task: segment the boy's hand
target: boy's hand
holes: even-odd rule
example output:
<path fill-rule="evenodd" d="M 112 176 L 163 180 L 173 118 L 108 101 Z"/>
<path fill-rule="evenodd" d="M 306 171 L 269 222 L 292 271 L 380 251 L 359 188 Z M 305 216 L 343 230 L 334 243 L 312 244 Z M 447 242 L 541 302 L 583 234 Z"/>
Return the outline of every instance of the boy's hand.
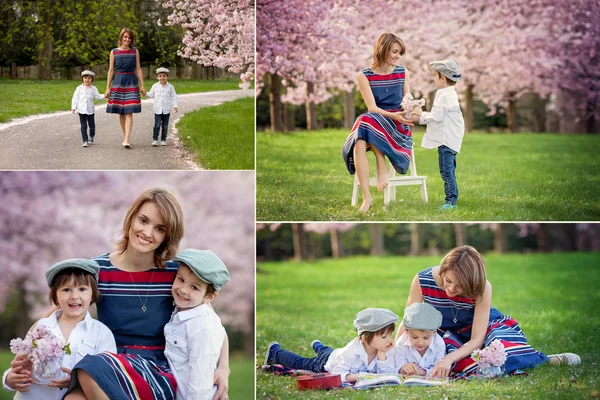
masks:
<path fill-rule="evenodd" d="M 51 387 L 66 388 L 69 386 L 71 374 L 71 369 L 68 369 L 64 367 L 60 367 L 62 371 L 67 373 L 66 377 L 62 379 L 56 379 L 51 381 L 51 382 L 47 385 Z"/>
<path fill-rule="evenodd" d="M 178 112 L 178 107 L 174 107 L 175 114 L 176 113 Z"/>
<path fill-rule="evenodd" d="M 422 110 L 420 107 L 414 107 L 412 113 L 413 114 L 419 116 L 421 116 L 423 111 Z"/>
<path fill-rule="evenodd" d="M 407 363 L 400 369 L 400 373 L 403 375 L 414 375 L 418 374 L 419 370 L 419 367 L 414 363 Z"/>
<path fill-rule="evenodd" d="M 28 388 L 33 382 L 30 371 L 21 366 L 12 369 L 8 374 L 6 378 L 6 384 L 13 389 L 22 392 L 28 392 L 27 386 Z"/>
<path fill-rule="evenodd" d="M 75 114 L 76 110 L 74 109 L 72 109 L 72 113 Z"/>

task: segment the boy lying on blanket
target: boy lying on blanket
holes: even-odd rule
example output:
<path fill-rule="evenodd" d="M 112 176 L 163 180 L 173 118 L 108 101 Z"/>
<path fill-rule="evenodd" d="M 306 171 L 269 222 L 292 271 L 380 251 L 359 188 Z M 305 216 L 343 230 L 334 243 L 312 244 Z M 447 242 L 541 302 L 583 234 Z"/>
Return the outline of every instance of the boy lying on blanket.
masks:
<path fill-rule="evenodd" d="M 326 372 L 340 375 L 342 382 L 352 383 L 357 381 L 359 372 L 382 373 L 394 373 L 398 371 L 393 343 L 393 334 L 398 316 L 388 309 L 374 308 L 368 308 L 359 312 L 354 318 L 354 323 L 358 336 L 343 348 L 333 349 L 324 345 L 318 340 L 312 341 L 312 347 L 316 354 L 314 358 L 305 358 L 286 350 L 282 350 L 278 342 L 271 342 L 268 347 L 265 359 L 265 364 L 281 364 L 285 367 L 312 371 L 317 373 Z"/>

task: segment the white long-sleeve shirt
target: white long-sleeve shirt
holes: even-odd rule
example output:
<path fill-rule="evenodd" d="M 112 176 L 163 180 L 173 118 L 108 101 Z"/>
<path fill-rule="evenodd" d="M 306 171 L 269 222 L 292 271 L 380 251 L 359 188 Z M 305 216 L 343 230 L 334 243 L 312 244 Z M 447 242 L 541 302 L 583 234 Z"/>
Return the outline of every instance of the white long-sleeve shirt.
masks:
<path fill-rule="evenodd" d="M 202 304 L 189 310 L 181 311 L 177 307 L 170 320 L 165 326 L 164 330 L 166 342 L 165 354 L 177 383 L 177 400 L 208 400 L 213 398 L 217 388 L 213 383 L 213 379 L 220 353 L 225 337 L 225 330 L 219 317 L 208 304 Z"/>
<path fill-rule="evenodd" d="M 432 149 L 444 145 L 459 153 L 460 151 L 465 130 L 463 117 L 461 112 L 457 94 L 454 86 L 448 86 L 448 87 L 437 90 L 433 104 L 430 112 L 423 112 L 420 118 L 419 124 L 428 124 L 422 141 L 421 146 L 428 149 Z"/>
<path fill-rule="evenodd" d="M 68 341 L 72 355 L 65 354 L 62 363 L 62 367 L 71 369 L 82 359 L 89 354 L 97 354 L 106 351 L 116 353 L 116 346 L 114 336 L 108 327 L 99 321 L 92 318 L 88 311 L 83 321 L 79 322 L 71 332 Z M 40 384 L 33 384 L 28 387 L 28 392 L 17 392 L 14 399 L 33 400 L 60 400 L 64 395 L 65 389 L 58 388 Z M 39 320 L 36 324 L 48 327 L 51 332 L 58 337 L 63 337 L 62 333 L 58 324 L 58 317 L 62 314 L 62 310 L 57 310 L 50 317 Z M 11 369 L 7 369 L 2 378 L 4 389 L 14 391 L 6 383 L 6 378 Z M 62 377 L 67 377 L 65 373 Z"/>
<path fill-rule="evenodd" d="M 177 96 L 174 88 L 171 84 L 167 82 L 164 86 L 159 82 L 153 85 L 150 91 L 146 93 L 146 97 L 154 98 L 154 105 L 153 110 L 155 114 L 170 114 L 172 107 L 178 107 Z"/>
<path fill-rule="evenodd" d="M 357 374 L 361 372 L 378 373 L 397 373 L 397 369 L 395 363 L 395 352 L 393 347 L 386 354 L 386 360 L 378 360 L 376 356 L 369 364 L 368 359 L 368 355 L 363 346 L 358 337 L 354 339 L 343 348 L 338 348 L 333 351 L 324 367 L 324 369 L 332 374 L 340 374 L 342 382 L 346 382 L 346 375 L 351 374 Z"/>
<path fill-rule="evenodd" d="M 433 333 L 434 336 L 431 345 L 428 347 L 423 356 L 411 345 L 409 338 L 406 332 L 398 339 L 396 346 L 396 363 L 399 371 L 406 363 L 414 363 L 420 368 L 426 370 L 426 374 L 429 375 L 436 363 L 444 357 L 446 353 L 446 348 L 442 337 L 436 333 Z"/>
<path fill-rule="evenodd" d="M 80 84 L 76 89 L 73 95 L 71 109 L 75 109 L 79 114 L 95 114 L 94 99 L 100 100 L 104 99 L 104 95 L 100 94 L 95 86 L 91 85 L 86 88 L 84 84 Z"/>

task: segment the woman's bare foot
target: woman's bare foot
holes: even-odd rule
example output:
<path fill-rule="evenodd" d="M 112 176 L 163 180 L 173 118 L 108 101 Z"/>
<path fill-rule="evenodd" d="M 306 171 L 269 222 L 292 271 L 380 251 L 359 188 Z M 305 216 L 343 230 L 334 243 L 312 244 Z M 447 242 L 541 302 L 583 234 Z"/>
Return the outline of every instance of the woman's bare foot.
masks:
<path fill-rule="evenodd" d="M 358 211 L 362 213 L 366 213 L 370 208 L 372 204 L 372 198 L 371 196 L 363 198 L 363 203 L 362 203 Z"/>
<path fill-rule="evenodd" d="M 388 179 L 387 174 L 382 177 L 378 171 L 378 181 L 377 185 L 378 191 L 383 191 L 388 185 Z"/>
<path fill-rule="evenodd" d="M 389 172 L 385 163 L 385 159 L 382 154 L 381 157 L 377 157 L 376 161 L 377 169 L 377 185 L 378 191 L 383 191 L 388 186 Z"/>

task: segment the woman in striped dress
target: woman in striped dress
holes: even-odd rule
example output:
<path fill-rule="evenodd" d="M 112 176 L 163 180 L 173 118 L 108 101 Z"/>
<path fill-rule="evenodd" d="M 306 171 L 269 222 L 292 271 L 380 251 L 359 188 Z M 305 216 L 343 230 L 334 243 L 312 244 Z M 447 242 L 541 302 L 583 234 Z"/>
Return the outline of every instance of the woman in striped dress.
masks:
<path fill-rule="evenodd" d="M 549 362 L 553 364 L 567 363 L 571 365 L 580 364 L 580 357 L 572 353 L 566 353 L 547 356 L 528 345 L 524 334 L 515 320 L 503 314 L 491 306 L 492 286 L 486 278 L 485 264 L 480 254 L 472 246 L 462 246 L 454 249 L 445 256 L 439 266 L 423 270 L 416 275 L 412 282 L 407 304 L 422 302 L 431 304 L 442 313 L 443 319 L 440 331 L 446 345 L 447 355 L 432 369 L 431 376 L 445 377 L 452 373 L 474 373 L 478 363 L 471 357 L 472 351 L 488 346 L 492 341 L 499 339 L 505 347 L 507 358 L 505 364 L 505 373 L 510 373 L 522 368 L 530 368 Z M 395 340 L 405 331 L 401 325 Z"/>
<path fill-rule="evenodd" d="M 384 33 L 378 39 L 374 49 L 373 64 L 358 75 L 358 86 L 369 112 L 358 117 L 342 148 L 342 154 L 350 174 L 357 174 L 363 196 L 363 202 L 359 209 L 362 213 L 368 211 L 372 203 L 372 198 L 369 187 L 369 165 L 366 152 L 372 149 L 376 158 L 378 185 L 378 191 L 384 190 L 388 183 L 388 172 L 385 160 L 386 155 L 398 173 L 403 174 L 407 172 L 412 152 L 413 143 L 409 120 L 405 119 L 401 111 L 401 102 L 404 95 L 410 92 L 409 76 L 406 68 L 396 65 L 405 51 L 404 43 L 399 37 L 391 33 Z"/>
<path fill-rule="evenodd" d="M 107 77 L 107 86 L 105 97 L 109 97 L 106 113 L 112 113 L 119 114 L 120 120 L 120 125 L 124 135 L 124 140 L 121 144 L 127 149 L 131 148 L 129 140 L 132 129 L 133 119 L 133 113 L 141 113 L 141 107 L 140 88 L 142 95 L 146 94 L 140 62 L 140 58 L 138 50 L 133 48 L 134 42 L 134 35 L 130 28 L 123 28 L 120 33 L 119 38 L 119 47 L 111 50 L 109 69 Z"/>

